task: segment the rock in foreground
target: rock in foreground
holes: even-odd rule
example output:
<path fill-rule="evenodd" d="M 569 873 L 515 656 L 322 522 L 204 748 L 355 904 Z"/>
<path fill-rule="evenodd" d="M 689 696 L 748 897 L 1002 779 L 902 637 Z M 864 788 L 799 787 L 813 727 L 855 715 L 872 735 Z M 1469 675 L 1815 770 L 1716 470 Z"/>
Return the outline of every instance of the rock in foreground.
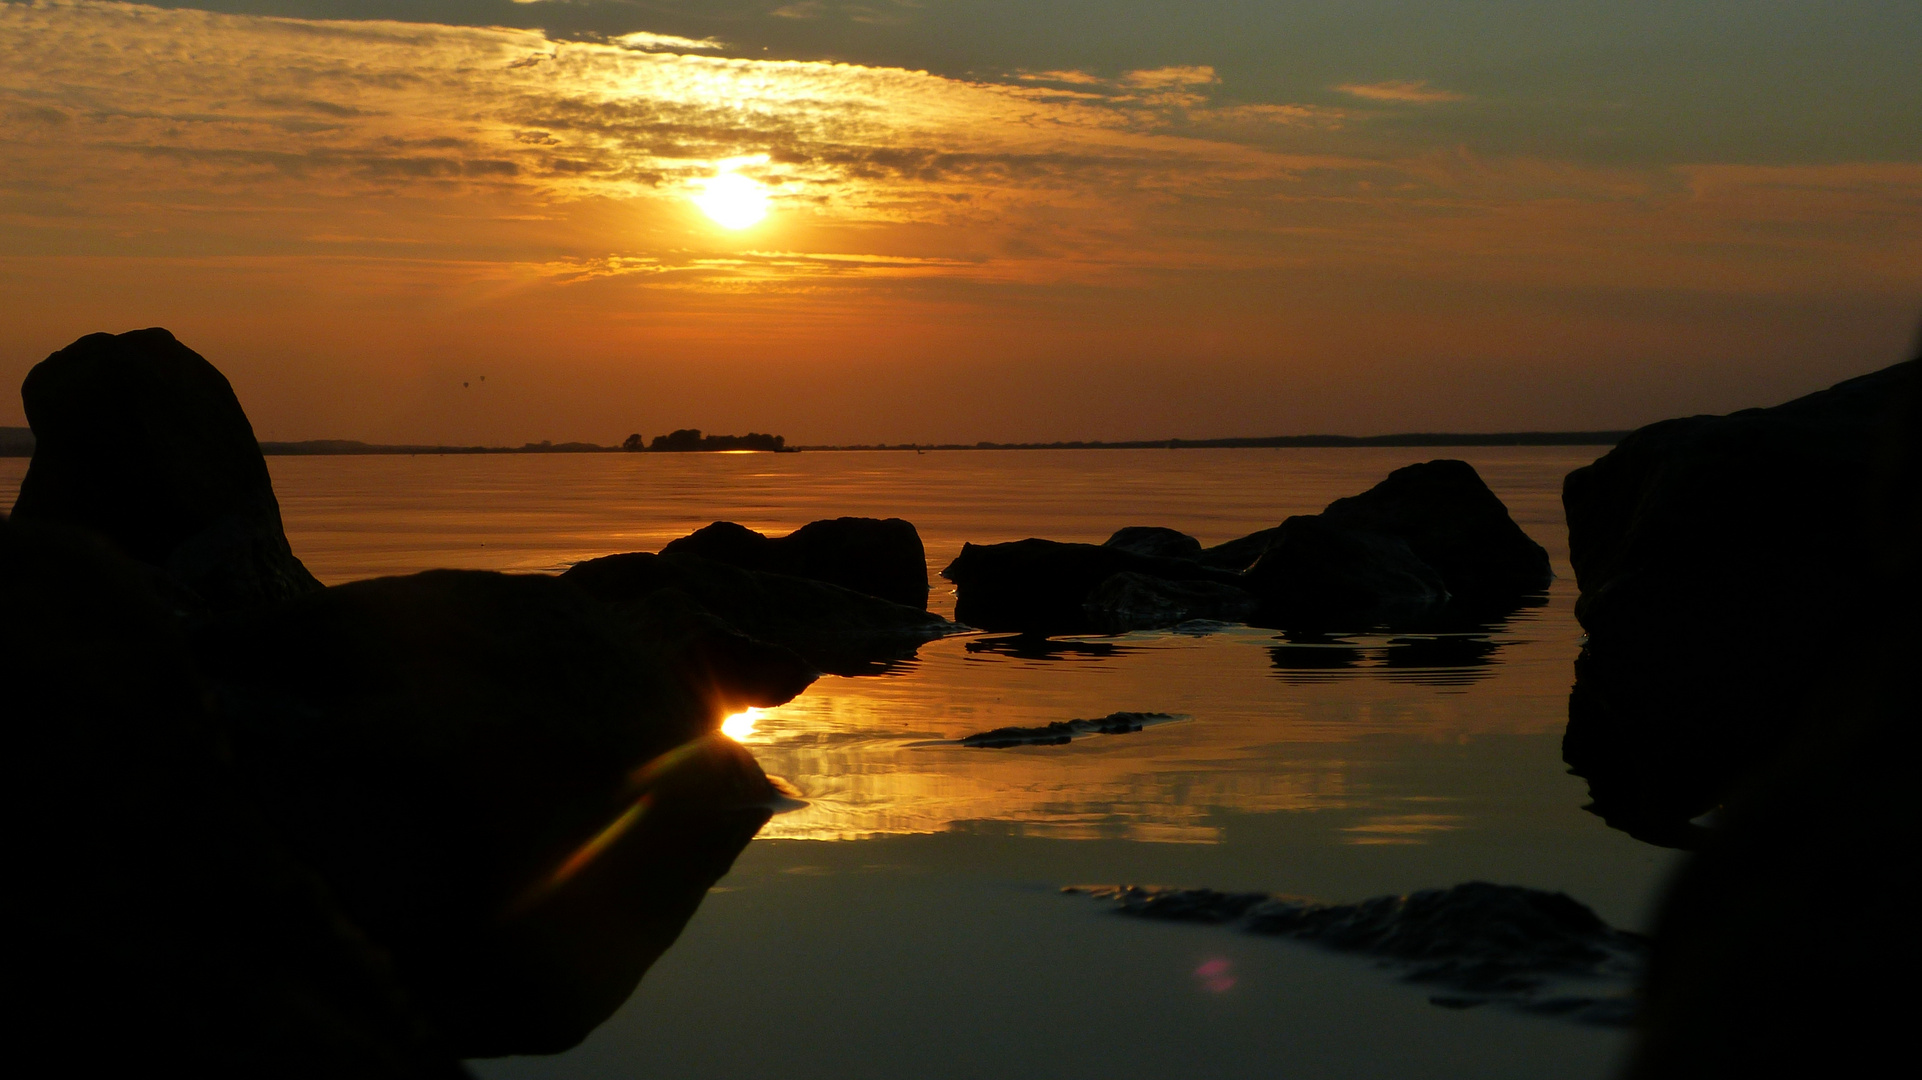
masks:
<path fill-rule="evenodd" d="M 378 946 L 344 915 L 332 890 L 285 850 L 232 767 L 171 612 L 148 589 L 146 573 L 97 539 L 72 530 L 0 520 L 0 660 L 10 743 L 8 785 L 16 815 L 10 836 L 10 905 L 19 926 L 8 960 L 8 977 L 26 991 L 12 1009 L 19 1043 L 49 1071 L 79 1075 L 151 1074 L 159 1063 L 195 1077 L 366 1077 L 375 1080 L 453 1080 L 466 1075 Z"/>
<path fill-rule="evenodd" d="M 1922 363 L 1912 360 L 1773 408 L 1665 421 L 1636 431 L 1598 462 L 1569 474 L 1564 487 L 1571 555 L 1581 593 L 1575 613 L 1588 633 L 1570 703 L 1564 757 L 1590 784 L 1594 811 L 1645 840 L 1685 846 L 1694 841 L 1688 821 L 1719 803 L 1740 777 L 1769 758 L 1804 725 L 1824 715 L 1819 695 L 1862 648 L 1914 613 L 1889 595 L 1899 559 L 1915 557 L 1887 543 L 1892 523 L 1917 502 L 1913 487 L 1903 491 L 1890 478 Z"/>
<path fill-rule="evenodd" d="M 825 582 L 925 611 L 929 592 L 925 550 L 915 527 L 905 520 L 843 517 L 812 522 L 785 536 L 773 538 L 731 522 L 716 522 L 664 546 L 661 554 L 689 554 L 752 571 L 768 572 Z"/>
<path fill-rule="evenodd" d="M 1072 887 L 1067 890 L 1110 902 L 1118 913 L 1146 918 L 1232 926 L 1248 933 L 1286 937 L 1375 958 L 1401 971 L 1404 980 L 1447 990 L 1429 1000 L 1454 1009 L 1498 1002 L 1524 1011 L 1619 1026 L 1634 1018 L 1629 989 L 1641 969 L 1647 943 L 1640 936 L 1609 927 L 1588 908 L 1564 894 L 1478 882 L 1398 896 L 1382 896 L 1352 904 L 1327 904 L 1264 893 L 1223 893 L 1212 890 L 1125 886 Z"/>
<path fill-rule="evenodd" d="M 1183 559 L 1149 556 L 1110 546 L 1031 539 L 988 545 L 967 544 L 941 575 L 957 585 L 956 618 L 966 625 L 986 630 L 1046 634 L 1099 633 L 1103 616 L 1085 607 L 1097 588 L 1117 574 L 1131 573 L 1159 581 L 1195 585 L 1210 583 L 1238 589 L 1239 576 Z"/>
<path fill-rule="evenodd" d="M 232 615 L 201 630 L 193 644 L 231 734 L 239 773 L 294 851 L 326 880 L 356 923 L 391 954 L 406 985 L 461 1056 L 557 1052 L 577 1043 L 620 1005 L 768 816 L 775 794 L 749 754 L 715 734 L 720 704 L 704 685 L 645 645 L 614 615 L 559 579 L 467 571 L 438 571 L 337 586 L 270 610 Z"/>
<path fill-rule="evenodd" d="M 23 403 L 37 443 L 13 513 L 22 522 L 54 522 L 84 527 L 100 534 L 136 560 L 161 570 L 205 605 L 223 610 L 271 604 L 317 590 L 320 585 L 293 554 L 283 532 L 278 504 L 254 432 L 224 375 L 165 330 L 157 328 L 119 334 L 88 334 L 32 368 L 22 387 Z"/>

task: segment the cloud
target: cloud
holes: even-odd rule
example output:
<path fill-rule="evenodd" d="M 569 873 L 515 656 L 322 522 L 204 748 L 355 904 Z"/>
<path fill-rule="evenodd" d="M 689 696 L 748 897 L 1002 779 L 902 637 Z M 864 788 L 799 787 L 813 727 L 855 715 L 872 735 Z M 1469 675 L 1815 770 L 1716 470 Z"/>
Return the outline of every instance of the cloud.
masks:
<path fill-rule="evenodd" d="M 1425 80 L 1391 81 L 1369 84 L 1341 84 L 1334 89 L 1369 100 L 1410 104 L 1434 104 L 1467 100 L 1467 95 L 1455 92 L 1430 87 Z"/>
<path fill-rule="evenodd" d="M 1169 66 L 1159 68 L 1129 71 L 1119 81 L 1124 85 L 1146 89 L 1186 88 L 1216 84 L 1220 81 L 1213 66 Z"/>
<path fill-rule="evenodd" d="M 609 39 L 615 44 L 624 48 L 647 51 L 702 50 L 716 50 L 724 47 L 724 43 L 714 38 L 694 39 L 672 35 L 643 32 L 632 32 Z M 517 0 L 517 2 L 538 2 L 538 0 Z"/>

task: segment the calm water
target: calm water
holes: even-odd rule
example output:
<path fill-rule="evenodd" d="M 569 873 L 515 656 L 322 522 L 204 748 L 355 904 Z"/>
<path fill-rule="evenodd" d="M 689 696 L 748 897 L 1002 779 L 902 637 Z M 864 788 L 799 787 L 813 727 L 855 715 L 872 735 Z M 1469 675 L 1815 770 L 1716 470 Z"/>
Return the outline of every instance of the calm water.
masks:
<path fill-rule="evenodd" d="M 1635 843 L 1580 810 L 1586 789 L 1559 762 L 1559 741 L 1578 636 L 1559 499 L 1561 477 L 1597 455 L 1590 448 L 1459 449 L 1553 558 L 1559 576 L 1547 603 L 1482 636 L 1433 640 L 1360 636 L 1308 650 L 1257 630 L 1079 639 L 1039 655 L 979 634 L 935 642 L 886 676 L 823 679 L 795 702 L 760 716 L 745 740 L 768 769 L 801 787 L 810 805 L 771 822 L 622 1013 L 568 1056 L 479 1063 L 484 1077 L 977 1077 L 1603 1076 L 1619 1051 L 1620 1034 L 1490 1010 L 1448 1012 L 1361 962 L 1287 943 L 1113 918 L 1054 890 L 1064 883 L 1125 881 L 1273 890 L 1341 900 L 1480 879 L 1566 890 L 1618 925 L 1641 926 L 1671 856 Z M 968 542 L 1038 537 L 1099 542 L 1121 525 L 1168 525 L 1218 543 L 1366 489 L 1393 468 L 1437 453 L 1404 449 L 302 458 L 269 459 L 292 546 L 326 583 L 441 566 L 548 572 L 606 552 L 649 550 L 714 519 L 775 533 L 841 514 L 906 517 L 921 529 L 933 575 Z M 1121 709 L 1188 714 L 1185 722 L 1059 746 L 990 751 L 918 744 L 998 727 L 1102 715 Z M 1234 986 L 1194 978 L 1200 964 L 1227 960 Z M 24 461 L 0 459 L 0 484 L 17 485 Z M 953 596 L 938 578 L 932 606 L 951 615 Z"/>

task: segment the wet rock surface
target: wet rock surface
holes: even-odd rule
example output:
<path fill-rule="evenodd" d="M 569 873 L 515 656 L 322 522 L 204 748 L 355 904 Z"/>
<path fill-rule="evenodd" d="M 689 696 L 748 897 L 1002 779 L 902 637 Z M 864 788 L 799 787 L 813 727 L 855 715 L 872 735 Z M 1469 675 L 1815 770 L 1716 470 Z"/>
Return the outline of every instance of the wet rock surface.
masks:
<path fill-rule="evenodd" d="M 145 570 L 91 534 L 0 520 L 0 658 L 9 744 L 7 776 L 15 814 L 10 836 L 10 903 L 22 929 L 9 953 L 9 978 L 29 989 L 12 1010 L 24 1045 L 52 1054 L 73 1074 L 136 1075 L 153 1071 L 155 1061 L 203 1077 L 457 1078 L 466 1075 L 382 949 L 346 916 L 332 888 L 288 851 L 236 772 L 171 610 L 150 588 Z"/>
<path fill-rule="evenodd" d="M 1146 556 L 1198 560 L 1204 550 L 1198 540 L 1184 533 L 1169 528 L 1146 526 L 1132 526 L 1117 530 L 1102 545 Z"/>
<path fill-rule="evenodd" d="M 925 611 L 929 592 L 925 550 L 915 526 L 899 518 L 842 517 L 811 522 L 785 536 L 776 539 L 731 522 L 717 522 L 663 546 L 662 554 L 689 554 L 741 568 L 821 581 Z"/>
<path fill-rule="evenodd" d="M 1019 746 L 1062 745 L 1082 736 L 1136 733 L 1147 727 L 1189 719 L 1182 715 L 1152 712 L 1124 712 L 1111 713 L 1101 718 L 1060 721 L 1037 727 L 1009 727 L 968 735 L 957 741 L 959 745 L 976 748 L 1007 748 Z"/>
<path fill-rule="evenodd" d="M 1242 622 L 1255 617 L 1261 606 L 1256 597 L 1245 589 L 1214 581 L 1173 581 L 1125 570 L 1106 579 L 1085 598 L 1082 606 L 1091 627 L 1102 633 L 1116 634 L 1137 630 L 1168 628 L 1195 620 Z"/>
<path fill-rule="evenodd" d="M 1101 631 L 1086 606 L 1095 590 L 1117 574 L 1132 573 L 1165 582 L 1210 583 L 1238 589 L 1239 575 L 1204 566 L 1191 560 L 1143 555 L 1116 547 L 1033 539 L 986 545 L 965 544 L 960 554 L 941 573 L 956 585 L 956 620 L 969 626 L 992 631 L 1015 631 L 1034 634 L 1075 634 Z"/>
<path fill-rule="evenodd" d="M 215 367 L 163 329 L 85 336 L 33 367 L 22 386 L 22 400 L 37 443 L 13 512 L 18 521 L 68 524 L 92 530 L 136 560 L 161 571 L 183 591 L 168 598 L 186 606 L 225 610 L 277 603 L 321 588 L 289 548 L 266 466 L 249 423 L 228 382 Z"/>
<path fill-rule="evenodd" d="M 338 586 L 267 611 L 236 614 L 199 629 L 192 644 L 232 741 L 237 771 L 292 850 L 327 881 L 352 919 L 385 948 L 426 1012 L 461 1056 L 554 1052 L 574 1045 L 618 1007 L 767 817 L 775 794 L 746 752 L 713 734 L 723 700 L 640 642 L 608 610 L 554 577 L 467 571 L 435 571 Z"/>
<path fill-rule="evenodd" d="M 1136 886 L 1074 886 L 1063 891 L 1105 900 L 1115 912 L 1135 917 L 1226 926 L 1248 933 L 1289 938 L 1374 958 L 1407 981 L 1435 988 L 1431 1003 L 1456 1009 L 1495 1003 L 1527 1012 L 1614 1026 L 1631 1024 L 1635 1012 L 1629 989 L 1642 970 L 1648 943 L 1641 936 L 1609 927 L 1588 908 L 1564 894 L 1471 881 L 1448 888 L 1374 898 L 1351 904 L 1331 904 L 1277 894 Z"/>
<path fill-rule="evenodd" d="M 1910 613 L 1887 592 L 1901 554 L 1887 542 L 1894 521 L 1916 502 L 1913 490 L 1892 493 L 1889 479 L 1922 363 L 1912 360 L 1773 408 L 1670 420 L 1638 430 L 1598 461 L 1569 475 L 1564 488 L 1572 560 L 1581 592 L 1575 613 L 1588 633 L 1570 700 L 1564 757 L 1589 783 L 1595 812 L 1641 839 L 1691 847 L 1702 838 L 1687 822 L 1718 804 L 1743 775 L 1761 766 L 1808 723 L 1821 723 L 1818 695 L 1857 654 Z"/>
<path fill-rule="evenodd" d="M 655 594 L 671 590 L 746 636 L 787 649 L 822 672 L 855 676 L 885 669 L 888 662 L 912 657 L 922 644 L 962 629 L 938 615 L 821 581 L 774 573 L 751 571 L 685 553 L 629 553 L 591 560 L 572 567 L 559 579 L 619 611 L 630 613 Z"/>

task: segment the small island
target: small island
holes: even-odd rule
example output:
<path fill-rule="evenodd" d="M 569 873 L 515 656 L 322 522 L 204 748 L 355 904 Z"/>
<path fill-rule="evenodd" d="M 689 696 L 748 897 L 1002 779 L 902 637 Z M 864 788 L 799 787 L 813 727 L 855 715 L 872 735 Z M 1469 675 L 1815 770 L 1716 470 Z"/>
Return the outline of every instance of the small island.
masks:
<path fill-rule="evenodd" d="M 751 432 L 745 435 L 705 435 L 698 429 L 680 429 L 669 434 L 656 436 L 644 445 L 640 434 L 630 434 L 620 447 L 625 451 L 670 452 L 725 452 L 754 451 L 787 453 L 798 452 L 798 448 L 786 447 L 784 436 Z"/>

